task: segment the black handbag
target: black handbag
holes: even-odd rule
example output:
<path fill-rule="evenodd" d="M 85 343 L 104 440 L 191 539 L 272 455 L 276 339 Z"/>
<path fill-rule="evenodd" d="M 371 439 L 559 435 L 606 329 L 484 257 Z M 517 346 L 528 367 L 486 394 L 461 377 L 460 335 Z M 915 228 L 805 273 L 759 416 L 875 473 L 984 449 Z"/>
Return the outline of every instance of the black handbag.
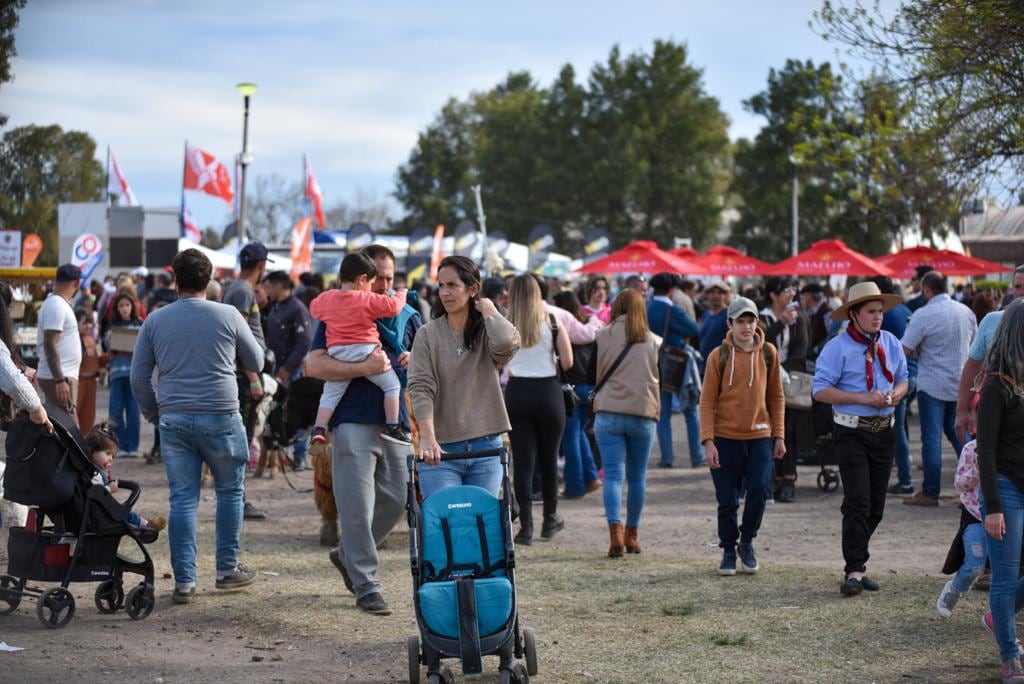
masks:
<path fill-rule="evenodd" d="M 565 377 L 557 346 L 557 338 L 558 328 L 557 321 L 554 315 L 549 314 L 550 324 L 551 322 L 552 344 L 555 357 L 557 374 L 560 382 L 567 416 L 571 416 L 577 407 L 578 401 L 574 385 L 568 382 Z"/>
<path fill-rule="evenodd" d="M 662 343 L 659 353 L 659 359 L 660 391 L 672 394 L 678 394 L 683 383 L 688 359 L 685 349 L 680 347 L 668 346 L 665 342 L 671 317 L 672 307 L 668 307 L 662 337 Z"/>

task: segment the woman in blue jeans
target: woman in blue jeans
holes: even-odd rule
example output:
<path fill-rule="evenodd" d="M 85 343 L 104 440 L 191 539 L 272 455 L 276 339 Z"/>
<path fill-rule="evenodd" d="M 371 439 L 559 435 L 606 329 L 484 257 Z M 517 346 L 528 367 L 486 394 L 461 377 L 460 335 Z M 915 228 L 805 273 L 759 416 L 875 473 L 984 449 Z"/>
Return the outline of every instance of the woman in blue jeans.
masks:
<path fill-rule="evenodd" d="M 572 414 L 567 417 L 561 446 L 565 461 L 563 477 L 564 481 L 564 498 L 572 499 L 581 498 L 601 487 L 598 470 L 586 431 L 590 413 L 587 396 L 595 387 L 587 382 L 586 371 L 594 354 L 595 343 L 573 345 L 573 366 L 565 374 L 565 379 L 574 385 L 578 403 Z M 563 291 L 553 295 L 555 305 L 570 312 L 581 324 L 587 324 L 592 317 L 582 312 L 577 298 L 573 292 Z"/>
<path fill-rule="evenodd" d="M 492 301 L 480 296 L 480 274 L 474 262 L 466 257 L 450 256 L 442 260 L 438 273 L 439 298 L 431 312 L 432 320 L 417 331 L 410 359 L 408 388 L 419 433 L 420 454 L 426 467 L 419 467 L 419 487 L 424 498 L 441 489 L 465 484 L 479 486 L 497 495 L 501 481 L 501 466 L 498 458 L 440 460 L 442 453 L 475 451 L 501 447 L 501 434 L 511 429 L 499 380 L 499 370 L 518 352 L 520 339 L 516 328 L 498 312 Z"/>
<path fill-rule="evenodd" d="M 1002 682 L 1024 683 L 1024 674 L 1016 638 L 1016 615 L 1024 605 L 1024 578 L 1019 577 L 1021 544 L 1024 533 L 1024 299 L 1018 299 L 1007 308 L 986 357 L 977 415 L 977 458 L 983 497 L 982 509 L 992 576 L 989 598 L 991 611 L 984 616 L 984 623 L 994 634 L 1000 653 Z"/>
<path fill-rule="evenodd" d="M 140 436 L 140 411 L 130 387 L 130 373 L 133 353 L 112 351 L 108 367 L 108 375 L 110 383 L 109 416 L 114 425 L 114 430 L 121 448 L 123 457 L 133 458 L 138 456 Z M 142 322 L 136 307 L 136 299 L 129 294 L 121 293 L 114 300 L 111 328 L 107 334 L 107 347 L 112 330 L 119 327 L 140 327 Z"/>
<path fill-rule="evenodd" d="M 620 557 L 624 552 L 639 553 L 638 528 L 644 503 L 646 473 L 660 410 L 658 363 L 658 341 L 649 329 L 643 298 L 635 290 L 624 290 L 616 298 L 612 307 L 610 324 L 598 333 L 594 367 L 597 393 L 594 401 L 595 433 L 605 472 L 604 503 L 610 538 L 609 557 Z M 623 479 L 627 485 L 627 511 L 624 531 L 621 511 Z"/>

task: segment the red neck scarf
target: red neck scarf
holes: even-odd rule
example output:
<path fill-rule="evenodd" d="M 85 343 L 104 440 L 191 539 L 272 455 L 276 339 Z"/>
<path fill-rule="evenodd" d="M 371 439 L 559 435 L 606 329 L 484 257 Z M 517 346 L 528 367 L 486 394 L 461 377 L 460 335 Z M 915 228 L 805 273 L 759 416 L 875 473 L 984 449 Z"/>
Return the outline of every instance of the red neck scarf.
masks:
<path fill-rule="evenodd" d="M 892 372 L 887 366 L 884 348 L 879 344 L 880 332 L 870 337 L 860 331 L 852 320 L 846 330 L 854 341 L 865 346 L 865 366 L 867 381 L 867 390 L 872 392 L 874 383 L 873 362 L 876 356 L 881 364 L 883 373 L 886 380 L 892 383 L 894 378 Z"/>

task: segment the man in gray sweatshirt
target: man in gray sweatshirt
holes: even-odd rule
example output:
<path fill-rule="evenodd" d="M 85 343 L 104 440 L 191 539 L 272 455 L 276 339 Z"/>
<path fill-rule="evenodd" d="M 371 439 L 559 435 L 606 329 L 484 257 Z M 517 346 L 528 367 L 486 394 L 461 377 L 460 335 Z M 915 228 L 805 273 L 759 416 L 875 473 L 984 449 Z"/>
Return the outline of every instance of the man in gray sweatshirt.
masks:
<path fill-rule="evenodd" d="M 172 264 L 179 292 L 177 301 L 152 313 L 141 328 L 132 361 L 131 386 L 144 417 L 151 422 L 159 421 L 161 448 L 168 478 L 170 511 L 168 529 L 170 551 L 176 586 L 172 597 L 175 603 L 190 603 L 196 596 L 196 523 L 203 463 L 209 466 L 214 479 L 216 496 L 216 589 L 238 590 L 254 582 L 256 573 L 238 563 L 243 504 L 244 472 L 250 454 L 239 410 L 238 387 L 235 375 L 236 363 L 245 369 L 258 370 L 263 364 L 263 354 L 247 323 L 234 307 L 205 300 L 206 292 L 213 268 L 209 259 L 195 248 L 177 254 Z M 157 386 L 154 390 L 154 368 Z"/>

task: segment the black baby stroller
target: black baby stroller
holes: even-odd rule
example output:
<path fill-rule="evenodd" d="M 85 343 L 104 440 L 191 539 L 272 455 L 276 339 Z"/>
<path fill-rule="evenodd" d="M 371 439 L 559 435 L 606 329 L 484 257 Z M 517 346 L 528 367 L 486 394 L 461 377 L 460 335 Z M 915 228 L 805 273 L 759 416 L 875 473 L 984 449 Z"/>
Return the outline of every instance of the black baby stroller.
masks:
<path fill-rule="evenodd" d="M 515 563 L 510 504 L 512 496 L 508 475 L 508 453 L 502 448 L 472 452 L 444 454 L 442 460 L 500 456 L 502 471 L 502 499 L 480 487 L 464 485 L 438 491 L 419 504 L 414 475 L 414 456 L 408 456 L 409 479 L 407 505 L 410 534 L 410 554 L 416 615 L 420 635 L 408 638 L 409 682 L 419 683 L 421 663 L 427 665 L 427 681 L 432 684 L 452 682 L 452 672 L 441 662 L 442 658 L 461 658 L 463 674 L 481 674 L 483 655 L 498 655 L 500 659 L 500 681 L 524 684 L 538 671 L 534 632 L 530 628 L 519 629 L 514 569 Z M 518 661 L 525 655 L 526 665 Z"/>
<path fill-rule="evenodd" d="M 91 483 L 98 469 L 92 464 L 86 442 L 67 414 L 54 406 L 46 405 L 55 433 L 49 434 L 44 426 L 33 424 L 25 413 L 19 414 L 10 427 L 6 442 L 7 465 L 4 477 L 4 496 L 9 500 L 36 508 L 30 513 L 29 526 L 11 528 L 8 546 L 8 574 L 0 576 L 0 616 L 13 612 L 24 597 L 37 600 L 37 616 L 44 626 L 55 629 L 65 626 L 75 614 L 75 600 L 67 586 L 72 582 L 100 582 L 95 593 L 95 603 L 100 613 L 113 613 L 122 608 L 134 621 L 146 618 L 154 607 L 154 565 L 144 545 L 157 540 L 157 531 L 128 525 L 126 516 L 141 494 L 139 484 L 119 479 L 119 487 L 131 491 L 124 505 L 116 501 L 105 486 Z M 141 551 L 142 561 L 130 560 L 117 552 L 121 540 L 125 536 L 131 537 Z M 143 580 L 125 594 L 123 576 L 126 571 L 143 576 Z M 59 584 L 45 590 L 28 585 L 28 580 Z"/>

